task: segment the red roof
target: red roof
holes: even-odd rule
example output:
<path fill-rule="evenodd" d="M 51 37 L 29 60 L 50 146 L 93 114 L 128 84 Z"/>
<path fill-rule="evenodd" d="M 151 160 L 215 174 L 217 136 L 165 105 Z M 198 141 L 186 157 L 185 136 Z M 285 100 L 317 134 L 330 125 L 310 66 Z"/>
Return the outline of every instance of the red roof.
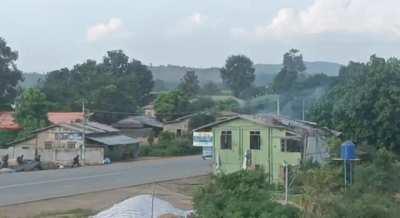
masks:
<path fill-rule="evenodd" d="M 21 126 L 17 123 L 16 122 L 13 116 L 13 112 L 0 112 L 0 130 L 14 131 L 18 131 L 18 130 L 22 129 Z"/>
<path fill-rule="evenodd" d="M 55 124 L 60 124 L 64 123 L 65 124 L 69 124 L 78 122 L 82 122 L 84 117 L 83 112 L 49 112 L 48 115 L 48 119 L 50 123 Z"/>

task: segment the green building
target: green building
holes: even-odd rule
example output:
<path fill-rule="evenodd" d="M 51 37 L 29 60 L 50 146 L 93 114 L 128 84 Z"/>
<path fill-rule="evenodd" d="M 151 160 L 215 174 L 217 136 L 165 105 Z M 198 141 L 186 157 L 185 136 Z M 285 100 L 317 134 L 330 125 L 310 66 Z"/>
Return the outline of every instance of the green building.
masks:
<path fill-rule="evenodd" d="M 284 118 L 271 116 L 260 116 L 240 115 L 231 118 L 209 124 L 198 128 L 194 130 L 194 136 L 200 133 L 206 133 L 213 136 L 208 138 L 212 141 L 213 149 L 213 161 L 215 174 L 216 172 L 231 173 L 243 169 L 263 167 L 269 175 L 270 182 L 278 182 L 283 180 L 284 161 L 291 166 L 299 165 L 302 159 L 312 159 L 316 161 L 322 161 L 329 156 L 325 141 L 328 132 L 315 127 L 315 124 L 292 120 Z M 194 137 L 194 144 L 198 145 L 206 142 L 200 138 Z"/>

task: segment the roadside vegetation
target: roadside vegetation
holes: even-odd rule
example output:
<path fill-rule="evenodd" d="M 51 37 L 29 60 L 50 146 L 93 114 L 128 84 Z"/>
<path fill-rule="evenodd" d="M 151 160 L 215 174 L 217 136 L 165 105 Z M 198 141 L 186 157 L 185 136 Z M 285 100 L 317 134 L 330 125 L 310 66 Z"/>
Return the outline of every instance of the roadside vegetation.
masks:
<path fill-rule="evenodd" d="M 201 154 L 201 148 L 195 147 L 192 146 L 192 136 L 188 135 L 177 137 L 174 133 L 163 132 L 159 137 L 159 141 L 157 144 L 149 145 L 144 145 L 140 146 L 140 152 L 139 156 L 144 157 L 149 156 L 156 157 L 179 156 L 190 155 Z"/>

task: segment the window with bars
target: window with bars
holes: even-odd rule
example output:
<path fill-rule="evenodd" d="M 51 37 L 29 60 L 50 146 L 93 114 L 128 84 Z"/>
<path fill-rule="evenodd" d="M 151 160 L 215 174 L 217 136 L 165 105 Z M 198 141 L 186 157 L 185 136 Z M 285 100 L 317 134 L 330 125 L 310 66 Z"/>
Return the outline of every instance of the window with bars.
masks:
<path fill-rule="evenodd" d="M 261 140 L 260 131 L 250 131 L 250 149 L 255 150 L 260 150 L 261 146 Z"/>
<path fill-rule="evenodd" d="M 302 150 L 303 145 L 300 141 L 288 139 L 281 139 L 281 151 L 284 152 L 301 152 Z"/>
<path fill-rule="evenodd" d="M 221 133 L 221 137 L 220 141 L 221 145 L 221 149 L 231 149 L 232 147 L 232 131 L 222 131 Z"/>

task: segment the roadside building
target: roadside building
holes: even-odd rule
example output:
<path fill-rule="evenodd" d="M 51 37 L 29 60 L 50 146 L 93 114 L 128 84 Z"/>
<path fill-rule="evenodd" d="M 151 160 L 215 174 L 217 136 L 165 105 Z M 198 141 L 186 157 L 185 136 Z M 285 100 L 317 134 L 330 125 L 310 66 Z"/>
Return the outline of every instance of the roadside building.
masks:
<path fill-rule="evenodd" d="M 188 114 L 190 115 L 183 116 L 178 118 L 174 120 L 164 122 L 164 127 L 163 131 L 173 133 L 177 136 L 181 136 L 186 134 L 190 134 L 192 130 L 190 124 L 191 118 L 195 115 L 193 114 Z"/>
<path fill-rule="evenodd" d="M 156 113 L 154 108 L 154 104 L 152 103 L 143 107 L 144 113 L 145 116 L 154 118 L 156 117 Z"/>
<path fill-rule="evenodd" d="M 119 129 L 122 134 L 132 137 L 138 140 L 142 144 L 148 144 L 149 138 L 153 136 L 154 142 L 156 142 L 160 132 L 163 130 L 163 123 L 159 122 L 156 118 L 145 116 L 130 116 L 117 122 L 112 125 L 115 128 Z"/>
<path fill-rule="evenodd" d="M 15 120 L 12 112 L 0 112 L 0 148 L 6 144 L 8 142 L 14 139 L 22 128 Z M 0 157 L 2 156 L 0 152 Z"/>
<path fill-rule="evenodd" d="M 84 121 L 84 113 L 82 112 L 48 112 L 47 116 L 50 123 L 53 124 L 63 124 L 80 123 Z"/>
<path fill-rule="evenodd" d="M 239 115 L 234 117 L 212 123 L 198 128 L 193 131 L 194 137 L 194 145 L 200 146 L 206 144 L 210 145 L 212 142 L 212 148 L 214 164 L 214 172 L 232 173 L 241 169 L 255 168 L 262 167 L 268 173 L 270 182 L 277 182 L 282 181 L 283 176 L 284 162 L 292 166 L 299 165 L 302 160 L 309 159 L 316 161 L 322 161 L 329 156 L 325 138 L 331 134 L 329 131 L 317 128 L 317 127 L 306 123 L 273 116 L 259 115 L 260 116 L 246 115 Z M 201 138 L 200 136 L 206 136 Z"/>
<path fill-rule="evenodd" d="M 36 154 L 41 155 L 41 161 L 58 162 L 64 164 L 70 164 L 75 156 L 79 154 L 85 164 L 99 164 L 103 163 L 104 158 L 109 158 L 112 160 L 119 160 L 131 158 L 135 158 L 138 153 L 138 141 L 130 137 L 122 135 L 119 130 L 107 125 L 94 122 L 87 122 L 85 125 L 81 123 L 65 123 L 55 124 L 45 128 L 36 130 L 26 137 L 22 139 L 9 143 L 8 152 L 11 160 L 23 154 L 25 159 L 34 159 Z"/>

